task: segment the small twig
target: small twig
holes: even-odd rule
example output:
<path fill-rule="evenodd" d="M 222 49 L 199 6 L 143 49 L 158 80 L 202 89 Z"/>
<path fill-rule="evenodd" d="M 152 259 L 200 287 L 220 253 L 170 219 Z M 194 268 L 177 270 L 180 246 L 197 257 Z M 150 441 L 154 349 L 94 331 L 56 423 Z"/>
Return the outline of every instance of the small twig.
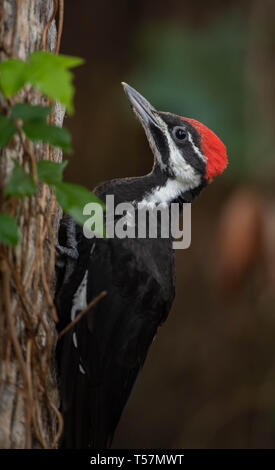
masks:
<path fill-rule="evenodd" d="M 10 291 L 8 266 L 5 260 L 2 260 L 1 266 L 3 287 L 4 305 L 9 331 L 10 336 L 15 353 L 18 361 L 19 367 L 24 384 L 24 395 L 25 409 L 26 431 L 26 446 L 29 447 L 30 445 L 30 428 L 28 424 L 29 402 L 29 398 L 28 375 L 26 369 L 23 353 L 16 333 L 16 329 L 11 311 Z"/>
<path fill-rule="evenodd" d="M 40 443 L 42 447 L 43 448 L 47 448 L 47 445 L 43 437 L 41 428 L 42 426 L 41 421 L 42 423 L 40 405 L 38 386 L 39 380 L 36 369 L 35 371 L 34 369 L 34 393 L 35 397 L 34 402 L 34 418 L 33 424 L 36 437 Z"/>
<path fill-rule="evenodd" d="M 36 161 L 35 156 L 33 152 L 30 147 L 30 144 L 25 141 L 21 130 L 18 126 L 17 128 L 20 140 L 20 142 L 25 153 L 28 154 L 31 160 L 32 172 L 33 179 L 35 184 L 37 185 L 38 183 L 38 179 Z"/>
<path fill-rule="evenodd" d="M 48 281 L 50 284 L 50 279 L 52 278 L 52 274 L 54 270 L 55 260 L 55 249 L 56 241 L 54 235 L 53 229 L 53 225 L 51 223 L 52 216 L 54 211 L 54 206 L 56 203 L 56 199 L 54 190 L 50 187 L 51 195 L 51 201 L 50 208 L 48 214 L 46 218 L 46 224 L 49 228 L 48 239 L 49 237 L 50 243 L 50 257 L 49 261 L 47 275 Z"/>
<path fill-rule="evenodd" d="M 53 320 L 57 323 L 58 321 L 58 317 L 56 311 L 56 310 L 50 291 L 46 276 L 44 261 L 43 254 L 43 248 L 40 244 L 40 258 L 41 276 L 42 284 L 44 288 L 44 289 L 50 309 Z"/>
<path fill-rule="evenodd" d="M 63 335 L 79 322 L 79 321 L 83 316 L 84 314 L 88 312 L 88 310 L 92 307 L 108 293 L 105 291 L 103 291 L 89 303 L 75 318 L 75 319 L 68 324 L 59 334 L 57 339 L 59 340 Z"/>
<path fill-rule="evenodd" d="M 50 18 L 45 26 L 42 34 L 41 47 L 44 52 L 46 50 L 46 46 L 47 34 L 49 28 L 52 22 L 56 15 L 58 8 L 58 0 L 54 0 L 54 7 L 53 12 Z"/>
<path fill-rule="evenodd" d="M 57 324 L 58 320 L 58 316 L 57 315 L 55 306 L 51 295 L 46 273 L 45 269 L 43 251 L 43 244 L 44 240 L 43 235 L 43 231 L 42 222 L 45 221 L 45 217 L 43 220 L 43 215 L 42 216 L 40 220 L 39 241 L 39 247 L 40 267 L 40 271 L 42 283 L 46 296 L 48 304 L 51 310 L 51 314 L 53 319 Z M 39 204 L 42 214 L 43 214 L 44 210 L 43 203 L 44 205 L 44 201 L 42 200 Z"/>
<path fill-rule="evenodd" d="M 52 446 L 54 448 L 56 448 L 58 444 L 60 438 L 63 432 L 63 417 L 59 410 L 57 408 L 52 401 L 48 397 L 48 401 L 53 410 L 56 415 L 58 423 L 57 428 L 57 432 L 54 439 Z"/>
<path fill-rule="evenodd" d="M 28 385 L 28 403 L 26 420 L 25 424 L 26 432 L 26 446 L 27 448 L 31 448 L 31 426 L 33 415 L 33 401 L 32 384 L 31 363 L 31 357 L 32 343 L 31 339 L 28 339 L 27 343 L 26 360 L 26 370 Z"/>
<path fill-rule="evenodd" d="M 26 326 L 31 333 L 35 327 L 35 320 L 32 313 L 34 310 L 35 314 L 35 318 L 38 314 L 38 313 L 22 284 L 21 279 L 19 273 L 13 263 L 8 260 L 6 261 L 9 266 L 11 275 L 11 279 L 13 279 L 13 281 L 19 294 L 19 301 L 23 308 L 22 313 Z M 14 311 L 17 309 L 15 305 Z"/>
<path fill-rule="evenodd" d="M 63 27 L 64 11 L 64 0 L 59 0 L 59 17 L 58 30 L 57 39 L 56 49 L 55 51 L 58 55 L 60 48 L 61 39 Z"/>
<path fill-rule="evenodd" d="M 12 317 L 10 305 L 10 296 L 9 279 L 8 268 L 5 260 L 3 259 L 1 269 L 2 273 L 3 287 L 3 293 L 5 309 L 5 312 L 7 316 L 7 321 L 9 329 L 10 335 L 11 340 L 17 357 L 21 372 L 25 385 L 28 383 L 24 360 L 21 348 L 17 337 L 13 318 Z"/>

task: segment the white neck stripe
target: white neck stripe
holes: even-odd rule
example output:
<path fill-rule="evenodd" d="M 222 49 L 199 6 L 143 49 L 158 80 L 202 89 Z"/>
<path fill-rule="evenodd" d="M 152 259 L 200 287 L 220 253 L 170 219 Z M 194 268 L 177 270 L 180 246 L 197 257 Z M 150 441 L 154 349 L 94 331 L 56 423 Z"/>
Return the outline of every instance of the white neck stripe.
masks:
<path fill-rule="evenodd" d="M 195 144 L 192 136 L 190 132 L 188 132 L 188 139 L 192 146 L 194 151 L 198 156 L 200 159 L 206 163 L 207 159 L 206 158 L 200 150 Z"/>

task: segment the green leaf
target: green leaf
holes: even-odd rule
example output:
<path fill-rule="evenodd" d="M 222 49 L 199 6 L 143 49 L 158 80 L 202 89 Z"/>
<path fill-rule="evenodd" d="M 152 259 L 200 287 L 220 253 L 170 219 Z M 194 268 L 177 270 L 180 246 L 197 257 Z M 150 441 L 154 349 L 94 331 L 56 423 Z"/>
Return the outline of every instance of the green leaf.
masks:
<path fill-rule="evenodd" d="M 30 105 L 26 103 L 19 103 L 14 105 L 11 109 L 11 117 L 14 118 L 20 118 L 24 120 L 28 120 L 37 119 L 45 120 L 51 110 L 52 109 L 48 106 Z"/>
<path fill-rule="evenodd" d="M 16 127 L 13 121 L 7 117 L 2 115 L 0 115 L 0 147 L 6 146 L 10 139 L 16 131 Z"/>
<path fill-rule="evenodd" d="M 46 95 L 50 98 L 59 101 L 66 106 L 68 113 L 73 113 L 73 100 L 74 88 L 72 84 L 72 74 L 68 69 L 79 65 L 83 63 L 83 59 L 77 57 L 62 55 L 58 55 L 45 51 L 37 51 L 29 55 L 28 63 L 18 59 L 8 59 L 0 63 L 0 86 L 5 97 L 7 97 L 17 92 L 27 83 L 37 87 Z"/>
<path fill-rule="evenodd" d="M 48 64 L 55 67 L 72 68 L 81 65 L 85 62 L 82 58 L 73 56 L 60 54 L 56 55 L 48 51 L 36 51 L 30 54 L 29 59 L 31 63 L 38 62 L 44 64 Z"/>
<path fill-rule="evenodd" d="M 76 222 L 82 226 L 88 217 L 83 215 L 83 209 L 86 204 L 92 202 L 100 204 L 104 208 L 105 206 L 100 199 L 96 198 L 98 197 L 90 191 L 83 187 L 79 185 L 63 182 L 55 185 L 56 197 L 58 202 L 65 212 L 71 215 Z"/>
<path fill-rule="evenodd" d="M 37 87 L 46 95 L 51 98 L 60 102 L 65 105 L 69 114 L 72 114 L 73 110 L 73 101 L 74 89 L 72 83 L 72 74 L 68 70 L 60 68 L 51 69 L 43 72 L 38 66 L 38 74 L 32 69 L 32 76 L 30 77 L 30 81 L 33 85 Z"/>
<path fill-rule="evenodd" d="M 16 221 L 13 217 L 8 214 L 2 214 L 4 213 L 0 214 L 0 240 L 3 244 L 10 245 L 16 245 L 19 239 L 19 232 L 18 227 Z"/>
<path fill-rule="evenodd" d="M 15 165 L 13 169 L 12 173 L 7 185 L 4 190 L 4 195 L 16 196 L 20 197 L 29 196 L 33 195 L 36 191 L 36 186 L 31 176 L 25 172 L 22 166 L 20 166 L 15 160 Z"/>
<path fill-rule="evenodd" d="M 3 93 L 6 98 L 20 90 L 24 85 L 26 81 L 26 72 L 28 65 L 27 63 L 23 61 L 18 59 L 10 58 L 0 63 L 0 86 Z"/>
<path fill-rule="evenodd" d="M 84 60 L 79 57 L 52 54 L 51 52 L 43 51 L 37 51 L 30 54 L 28 63 L 18 59 L 8 59 L 0 63 L 0 86 L 5 97 L 7 97 L 17 92 L 27 83 L 29 83 L 39 88 L 44 94 L 53 99 L 59 101 L 66 106 L 68 113 L 73 113 L 73 100 L 74 88 L 72 84 L 72 74 L 68 69 L 82 64 Z"/>
<path fill-rule="evenodd" d="M 28 70 L 28 81 L 35 86 L 39 87 L 40 90 L 49 97 L 60 102 L 66 106 L 68 113 L 73 113 L 73 100 L 74 88 L 72 84 L 72 73 L 66 69 L 82 64 L 83 60 L 79 58 L 75 57 L 60 55 L 56 55 L 49 52 L 41 51 L 36 51 L 30 55 L 29 60 L 30 62 Z"/>
<path fill-rule="evenodd" d="M 30 120 L 23 123 L 23 129 L 29 139 L 33 141 L 41 141 L 49 143 L 54 146 L 59 147 L 68 152 L 71 150 L 71 138 L 70 134 L 67 129 L 48 124 L 40 120 Z"/>
<path fill-rule="evenodd" d="M 63 170 L 67 164 L 67 160 L 60 163 L 55 162 L 47 160 L 41 160 L 37 162 L 37 167 L 38 179 L 41 181 L 50 185 L 54 185 L 62 181 L 63 174 Z"/>

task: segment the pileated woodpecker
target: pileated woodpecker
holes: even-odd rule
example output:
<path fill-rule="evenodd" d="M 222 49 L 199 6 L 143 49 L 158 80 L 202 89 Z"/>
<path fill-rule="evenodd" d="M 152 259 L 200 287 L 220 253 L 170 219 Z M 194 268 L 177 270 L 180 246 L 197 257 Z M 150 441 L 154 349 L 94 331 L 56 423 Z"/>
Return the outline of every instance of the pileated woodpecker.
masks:
<path fill-rule="evenodd" d="M 95 238 L 91 240 L 84 237 L 82 229 L 74 223 L 70 217 L 65 216 L 61 223 L 59 234 L 60 251 L 64 261 L 64 267 L 59 269 L 56 304 L 60 321 L 59 326 L 60 331 L 102 291 L 107 291 L 106 296 L 87 312 L 58 342 L 57 355 L 62 411 L 64 419 L 64 430 L 62 446 L 66 448 L 104 448 L 110 446 L 114 432 L 139 372 L 146 358 L 147 353 L 160 325 L 164 322 L 171 308 L 175 292 L 175 271 L 172 238 Z M 106 195 L 113 195 L 115 202 L 140 202 L 151 207 L 160 203 L 168 206 L 173 202 L 191 202 L 215 175 L 222 172 L 227 164 L 226 148 L 219 138 L 204 125 L 195 120 L 156 110 L 145 98 L 127 84 L 122 84 L 135 114 L 143 126 L 154 156 L 153 170 L 147 176 L 110 180 L 96 188 L 95 192 L 104 202 Z"/>

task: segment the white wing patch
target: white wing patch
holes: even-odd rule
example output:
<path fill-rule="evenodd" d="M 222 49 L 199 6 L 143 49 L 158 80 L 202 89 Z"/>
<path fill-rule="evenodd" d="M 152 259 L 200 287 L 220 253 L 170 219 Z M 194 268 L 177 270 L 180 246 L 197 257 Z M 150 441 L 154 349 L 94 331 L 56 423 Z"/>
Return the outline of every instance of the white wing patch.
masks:
<path fill-rule="evenodd" d="M 188 139 L 192 146 L 194 151 L 201 160 L 206 163 L 207 161 L 206 157 L 203 154 L 200 150 L 195 144 L 192 136 L 190 132 L 188 132 Z"/>
<path fill-rule="evenodd" d="M 86 270 L 83 279 L 74 295 L 72 304 L 71 315 L 71 321 L 75 320 L 76 312 L 80 311 L 84 309 L 87 305 L 87 288 L 88 270 Z M 72 337 L 74 347 L 78 349 L 77 337 L 75 332 L 74 331 Z M 81 365 L 80 363 L 79 365 L 79 369 L 82 374 L 85 374 L 85 371 Z"/>
<path fill-rule="evenodd" d="M 85 375 L 86 373 L 81 364 L 79 364 L 79 369 L 81 373 Z"/>
<path fill-rule="evenodd" d="M 82 310 L 87 307 L 87 286 L 88 274 L 88 270 L 86 270 L 86 271 L 82 280 L 82 281 L 74 295 L 73 300 L 71 312 L 71 320 L 72 322 L 75 318 L 77 310 Z M 74 347 L 78 349 L 78 346 L 77 337 L 75 332 L 73 332 L 72 338 Z M 84 369 L 80 363 L 79 364 L 79 369 L 81 373 L 85 375 L 86 373 Z M 95 242 L 92 247 L 90 252 L 90 256 L 92 255 L 95 248 Z"/>
<path fill-rule="evenodd" d="M 78 347 L 76 333 L 74 332 L 72 337 L 73 341 L 73 343 L 76 349 Z"/>
<path fill-rule="evenodd" d="M 78 310 L 83 310 L 87 305 L 87 286 L 88 270 L 86 270 L 85 274 L 77 290 L 74 295 L 72 304 L 71 315 L 71 320 L 72 322 L 75 318 L 76 312 Z"/>

